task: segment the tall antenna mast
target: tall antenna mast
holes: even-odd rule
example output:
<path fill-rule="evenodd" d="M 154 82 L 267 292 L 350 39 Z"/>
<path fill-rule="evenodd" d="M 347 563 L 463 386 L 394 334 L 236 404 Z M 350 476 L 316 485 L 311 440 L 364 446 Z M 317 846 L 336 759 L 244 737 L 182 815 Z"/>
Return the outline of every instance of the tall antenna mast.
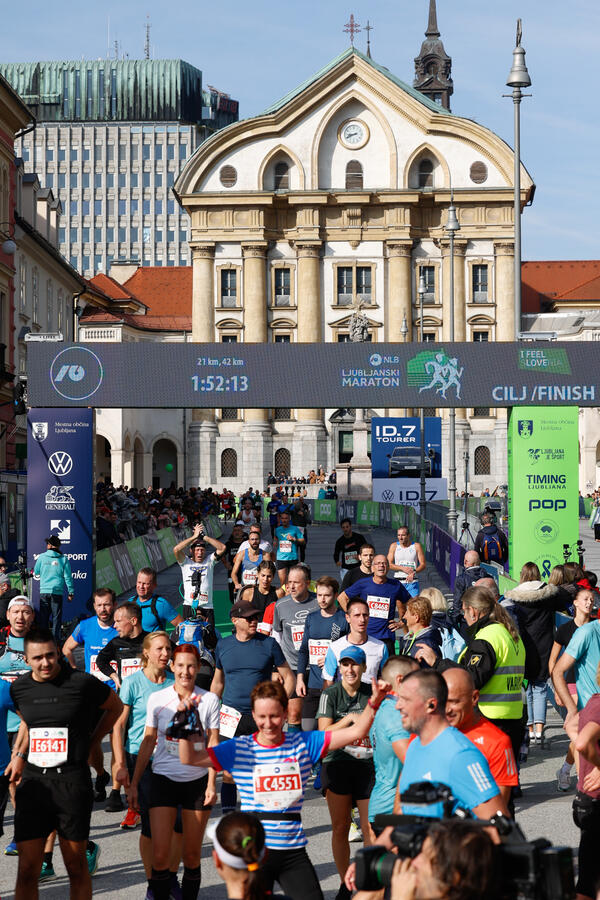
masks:
<path fill-rule="evenodd" d="M 145 54 L 145 59 L 150 59 L 150 30 L 151 26 L 150 21 L 149 14 L 147 14 L 146 19 L 145 32 L 146 32 L 144 52 Z"/>

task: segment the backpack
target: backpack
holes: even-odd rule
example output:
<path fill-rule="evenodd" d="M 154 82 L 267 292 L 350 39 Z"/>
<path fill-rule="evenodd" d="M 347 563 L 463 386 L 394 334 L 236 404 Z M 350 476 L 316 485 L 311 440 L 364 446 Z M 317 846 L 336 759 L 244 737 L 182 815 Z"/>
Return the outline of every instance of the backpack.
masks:
<path fill-rule="evenodd" d="M 503 553 L 501 544 L 498 535 L 497 531 L 494 533 L 488 533 L 483 535 L 482 552 L 483 559 L 485 562 L 494 561 L 499 563 L 503 561 Z"/>
<path fill-rule="evenodd" d="M 443 658 L 457 662 L 459 657 L 466 645 L 464 640 L 456 629 L 440 628 L 442 638 L 441 653 Z"/>

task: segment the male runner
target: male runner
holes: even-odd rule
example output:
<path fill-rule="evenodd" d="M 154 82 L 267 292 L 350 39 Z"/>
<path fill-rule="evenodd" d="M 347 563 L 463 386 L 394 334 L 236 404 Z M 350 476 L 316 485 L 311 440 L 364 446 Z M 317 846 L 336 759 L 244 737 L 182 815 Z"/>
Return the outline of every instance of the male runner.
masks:
<path fill-rule="evenodd" d="M 397 531 L 397 541 L 390 544 L 387 556 L 389 567 L 394 577 L 402 583 L 410 596 L 415 598 L 419 593 L 419 580 L 416 576 L 427 567 L 424 553 L 420 543 L 411 541 L 409 529 L 405 526 L 400 526 Z"/>
<path fill-rule="evenodd" d="M 256 585 L 258 581 L 258 566 L 264 560 L 270 561 L 270 554 L 263 552 L 260 548 L 260 532 L 255 529 L 251 529 L 248 538 L 248 547 L 243 550 L 240 548 L 235 558 L 232 569 L 231 574 L 235 590 L 239 591 L 243 587 Z"/>
<path fill-rule="evenodd" d="M 213 600 L 213 583 L 214 569 L 216 564 L 226 552 L 226 547 L 224 543 L 206 535 L 202 523 L 195 525 L 193 535 L 176 545 L 173 549 L 174 555 L 181 568 L 184 596 L 184 618 L 190 618 L 200 611 L 215 627 Z M 207 543 L 215 552 L 206 557 Z M 191 547 L 191 557 L 186 556 L 185 551 Z"/>
<path fill-rule="evenodd" d="M 290 513 L 287 509 L 280 512 L 280 524 L 275 530 L 275 534 L 274 543 L 276 547 L 276 565 L 281 585 L 286 584 L 290 567 L 299 560 L 298 548 L 304 544 L 304 538 L 301 530 L 296 526 L 290 525 Z"/>
<path fill-rule="evenodd" d="M 157 594 L 157 571 L 150 567 L 143 567 L 138 572 L 136 582 L 136 595 L 129 598 L 129 602 L 137 604 L 141 612 L 141 626 L 146 633 L 158 630 L 164 630 L 169 622 L 174 626 L 182 621 L 182 617 L 178 615 L 169 602 Z"/>
<path fill-rule="evenodd" d="M 333 642 L 327 652 L 323 668 L 323 687 L 331 686 L 338 674 L 340 654 L 349 645 L 357 645 L 362 648 L 366 656 L 366 670 L 361 679 L 366 683 L 371 684 L 372 678 L 377 679 L 382 668 L 389 656 L 387 647 L 385 643 L 368 635 L 369 609 L 367 602 L 358 597 L 349 601 L 345 614 L 349 629 L 348 634 Z"/>
<path fill-rule="evenodd" d="M 410 597 L 403 585 L 394 580 L 387 577 L 388 567 L 388 562 L 384 554 L 375 555 L 373 562 L 373 574 L 360 580 L 339 595 L 338 601 L 343 608 L 347 608 L 347 601 L 357 596 L 366 601 L 370 612 L 368 631 L 369 636 L 382 640 L 386 643 L 389 652 L 393 653 L 395 642 L 395 631 L 402 627 L 400 622 L 405 612 L 405 605 Z"/>
<path fill-rule="evenodd" d="M 17 784 L 15 822 L 15 832 L 19 856 L 15 900 L 35 900 L 38 896 L 38 879 L 41 869 L 46 838 L 56 829 L 70 882 L 70 897 L 74 900 L 88 900 L 93 896 L 86 852 L 88 844 L 93 795 L 88 759 L 91 750 L 111 729 L 123 709 L 117 695 L 97 679 L 60 661 L 58 648 L 51 632 L 45 628 L 29 631 L 25 641 L 25 656 L 32 670 L 12 683 L 10 690 L 15 707 L 23 722 L 8 770 L 11 780 Z"/>
<path fill-rule="evenodd" d="M 347 570 L 342 582 L 341 589 L 344 592 L 357 581 L 363 578 L 372 576 L 372 565 L 375 554 L 375 547 L 369 543 L 363 543 L 358 552 L 359 566 Z"/>
<path fill-rule="evenodd" d="M 340 569 L 340 578 L 343 579 L 349 571 L 357 568 L 360 564 L 358 555 L 360 548 L 367 542 L 363 535 L 353 532 L 352 524 L 349 518 L 343 518 L 340 523 L 342 534 L 337 540 L 334 549 L 333 558 L 335 563 Z"/>
<path fill-rule="evenodd" d="M 235 590 L 231 574 L 235 557 L 240 549 L 240 545 L 246 540 L 246 535 L 241 524 L 237 523 L 233 525 L 231 534 L 225 543 L 226 551 L 222 558 L 223 564 L 227 570 L 228 574 L 228 586 L 230 602 L 233 604 L 235 599 Z"/>

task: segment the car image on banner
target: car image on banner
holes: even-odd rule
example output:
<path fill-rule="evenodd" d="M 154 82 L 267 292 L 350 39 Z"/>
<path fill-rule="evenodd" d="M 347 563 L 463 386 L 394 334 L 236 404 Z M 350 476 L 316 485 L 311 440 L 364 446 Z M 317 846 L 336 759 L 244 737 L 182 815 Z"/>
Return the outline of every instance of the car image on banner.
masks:
<path fill-rule="evenodd" d="M 371 423 L 371 451 L 373 500 L 417 506 L 420 498 L 421 444 L 420 419 L 416 417 L 397 418 L 383 417 L 373 417 Z M 447 499 L 447 480 L 442 478 L 441 421 L 440 417 L 425 417 L 424 467 L 426 479 L 426 499 L 430 501 Z"/>

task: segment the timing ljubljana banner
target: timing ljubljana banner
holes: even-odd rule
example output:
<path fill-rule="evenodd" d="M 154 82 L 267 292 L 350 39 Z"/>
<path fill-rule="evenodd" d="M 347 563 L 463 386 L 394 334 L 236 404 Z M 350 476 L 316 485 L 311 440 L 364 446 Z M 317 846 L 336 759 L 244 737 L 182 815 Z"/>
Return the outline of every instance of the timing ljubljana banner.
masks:
<path fill-rule="evenodd" d="M 93 588 L 92 521 L 93 504 L 93 409 L 60 409 L 32 408 L 28 414 L 27 552 L 29 567 L 33 567 L 38 556 L 46 550 L 46 539 L 53 535 L 61 540 L 61 551 L 70 561 L 74 587 L 74 600 L 69 604 L 65 588 L 63 603 L 63 622 L 67 621 L 84 612 Z M 39 604 L 39 581 L 32 578 L 30 585 L 36 608 Z"/>
<path fill-rule="evenodd" d="M 416 417 L 395 418 L 385 417 L 374 417 L 371 421 L 371 448 L 373 501 L 390 502 L 416 506 L 420 499 L 421 447 L 420 419 Z M 424 417 L 424 460 L 426 479 L 426 501 L 447 499 L 447 480 L 441 477 L 442 466 L 441 443 L 441 419 L 437 417 Z"/>
<path fill-rule="evenodd" d="M 575 547 L 579 534 L 578 457 L 578 409 L 574 407 L 553 408 L 543 407 L 513 407 L 510 412 L 508 429 L 509 551 L 510 574 L 517 581 L 522 564 L 531 561 L 538 565 L 542 580 L 546 581 L 553 567 L 564 562 L 563 547 L 569 545 L 572 560 L 576 561 Z"/>

